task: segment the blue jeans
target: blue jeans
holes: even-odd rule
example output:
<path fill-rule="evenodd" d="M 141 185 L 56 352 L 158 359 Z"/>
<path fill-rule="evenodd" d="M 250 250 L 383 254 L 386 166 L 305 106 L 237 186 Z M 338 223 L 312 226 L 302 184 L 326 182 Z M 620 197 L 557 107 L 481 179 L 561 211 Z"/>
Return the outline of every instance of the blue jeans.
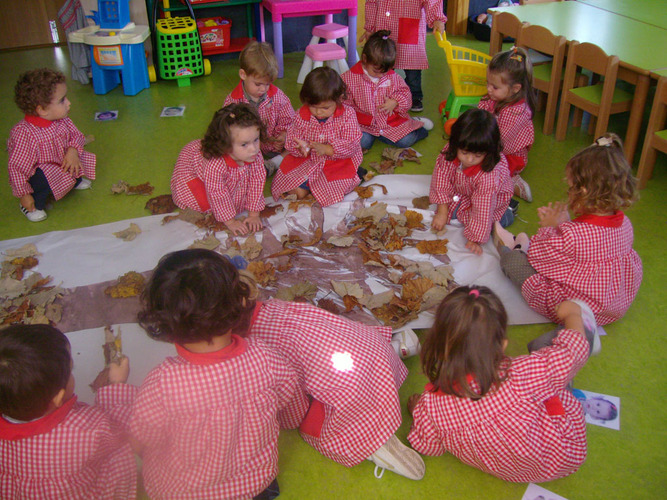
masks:
<path fill-rule="evenodd" d="M 507 209 L 501 218 L 500 223 L 503 228 L 510 226 L 514 220 L 514 215 L 510 208 Z M 454 209 L 451 218 L 452 220 L 457 218 L 457 213 L 460 206 L 459 202 Z"/>
<path fill-rule="evenodd" d="M 31 186 L 33 190 L 32 196 L 33 196 L 36 210 L 43 210 L 46 206 L 47 201 L 52 194 L 52 192 L 44 173 L 40 168 L 37 168 L 34 175 L 29 178 L 28 182 Z"/>
<path fill-rule="evenodd" d="M 405 80 L 411 92 L 413 103 L 418 100 L 421 101 L 423 100 L 423 95 L 421 82 L 422 70 L 411 70 L 405 69 L 405 76 L 406 74 Z"/>
<path fill-rule="evenodd" d="M 428 137 L 428 131 L 423 127 L 421 127 L 411 132 L 396 142 L 391 141 L 385 137 L 381 136 L 377 137 L 365 132 L 362 132 L 361 145 L 362 149 L 370 149 L 376 139 L 378 139 L 382 142 L 391 146 L 402 148 L 410 147 L 418 141 Z"/>

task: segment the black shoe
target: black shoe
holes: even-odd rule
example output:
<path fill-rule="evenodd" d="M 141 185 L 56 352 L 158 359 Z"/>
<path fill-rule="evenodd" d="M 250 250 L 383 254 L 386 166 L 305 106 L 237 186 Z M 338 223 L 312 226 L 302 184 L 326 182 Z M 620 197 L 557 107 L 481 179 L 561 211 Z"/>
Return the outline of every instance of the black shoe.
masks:
<path fill-rule="evenodd" d="M 359 178 L 362 182 L 366 179 L 364 179 L 365 176 L 368 172 L 365 168 L 361 167 L 358 167 L 357 172 L 357 174 Z"/>
<path fill-rule="evenodd" d="M 413 102 L 412 106 L 410 110 L 412 112 L 420 112 L 424 109 L 422 101 L 417 99 L 418 100 L 413 100 Z"/>
<path fill-rule="evenodd" d="M 516 216 L 518 212 L 519 203 L 517 200 L 513 199 L 511 199 L 509 205 L 509 207 L 514 215 Z"/>

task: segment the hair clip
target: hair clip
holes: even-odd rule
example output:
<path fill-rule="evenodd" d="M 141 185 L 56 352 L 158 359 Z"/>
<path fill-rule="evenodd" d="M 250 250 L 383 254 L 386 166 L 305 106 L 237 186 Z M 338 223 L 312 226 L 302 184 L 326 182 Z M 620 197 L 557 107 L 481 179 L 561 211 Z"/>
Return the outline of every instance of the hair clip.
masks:
<path fill-rule="evenodd" d="M 229 115 L 230 117 L 235 119 L 236 117 L 237 116 L 233 113 L 230 113 Z"/>
<path fill-rule="evenodd" d="M 473 288 L 469 291 L 469 295 L 471 295 L 476 298 L 479 298 L 479 290 Z"/>
<path fill-rule="evenodd" d="M 608 137 L 603 136 L 596 139 L 595 144 L 598 146 L 605 147 L 609 147 L 613 144 L 613 139 L 610 137 Z"/>
<path fill-rule="evenodd" d="M 388 36 L 382 36 L 383 41 L 384 40 L 387 40 L 388 38 Z"/>
<path fill-rule="evenodd" d="M 520 62 L 523 62 L 523 55 L 519 53 L 518 52 L 518 48 L 515 46 L 514 46 L 509 50 L 512 52 L 512 56 L 511 54 L 510 59 L 516 60 Z"/>

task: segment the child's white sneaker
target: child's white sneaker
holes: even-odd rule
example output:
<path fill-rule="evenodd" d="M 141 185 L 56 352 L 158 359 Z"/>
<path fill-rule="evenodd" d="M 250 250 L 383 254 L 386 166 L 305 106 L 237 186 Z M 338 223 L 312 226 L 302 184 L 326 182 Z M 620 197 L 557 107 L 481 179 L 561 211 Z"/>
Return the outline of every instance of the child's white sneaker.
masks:
<path fill-rule="evenodd" d="M 399 332 L 395 332 L 392 336 L 391 344 L 401 359 L 404 359 L 419 354 L 421 348 L 418 337 L 413 330 L 408 328 Z"/>
<path fill-rule="evenodd" d="M 406 446 L 393 434 L 387 442 L 367 459 L 371 461 L 377 465 L 374 472 L 376 478 L 381 478 L 385 470 L 389 470 L 395 473 L 414 480 L 418 480 L 422 479 L 425 473 L 425 465 L 420 455 L 412 449 Z"/>
<path fill-rule="evenodd" d="M 493 241 L 498 251 L 504 246 L 511 250 L 515 245 L 515 238 L 513 234 L 509 231 L 502 227 L 501 223 L 497 221 L 493 224 L 492 235 Z"/>
<path fill-rule="evenodd" d="M 512 179 L 514 187 L 514 194 L 528 202 L 532 202 L 532 195 L 530 187 L 528 183 L 518 175 L 513 175 Z"/>
<path fill-rule="evenodd" d="M 425 117 L 414 117 L 412 118 L 423 123 L 424 124 L 423 126 L 425 130 L 429 131 L 433 129 L 434 127 L 434 123 L 429 119 Z"/>
<path fill-rule="evenodd" d="M 521 252 L 527 253 L 530 246 L 530 239 L 526 233 L 522 232 L 517 235 L 514 239 L 515 244 L 513 248 L 523 251 Z"/>
<path fill-rule="evenodd" d="M 92 182 L 92 181 L 86 178 L 81 177 L 81 180 L 78 185 L 74 186 L 76 190 L 86 190 L 91 188 Z"/>
<path fill-rule="evenodd" d="M 44 220 L 47 218 L 47 214 L 44 210 L 40 210 L 36 209 L 32 211 L 29 211 L 20 204 L 19 206 L 21 211 L 26 217 L 29 221 L 34 222 L 39 222 Z"/>
<path fill-rule="evenodd" d="M 581 309 L 583 325 L 584 323 L 585 334 L 590 344 L 590 355 L 597 355 L 601 350 L 601 343 L 597 325 L 594 314 L 588 305 L 583 301 L 575 299 L 571 299 L 571 301 L 579 305 Z"/>

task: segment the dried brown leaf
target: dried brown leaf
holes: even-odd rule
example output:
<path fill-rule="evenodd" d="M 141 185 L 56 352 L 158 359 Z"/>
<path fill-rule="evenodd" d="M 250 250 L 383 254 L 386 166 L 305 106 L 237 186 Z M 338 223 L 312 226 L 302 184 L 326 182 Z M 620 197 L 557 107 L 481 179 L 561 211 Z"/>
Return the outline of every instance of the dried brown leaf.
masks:
<path fill-rule="evenodd" d="M 346 295 L 342 297 L 346 310 L 346 312 L 349 312 L 356 307 L 357 307 L 362 310 L 362 306 L 358 298 L 351 295 Z"/>
<path fill-rule="evenodd" d="M 270 255 L 264 258 L 267 259 L 276 258 L 282 256 L 292 255 L 298 252 L 298 250 L 293 248 L 289 248 L 280 251 L 276 253 Z"/>
<path fill-rule="evenodd" d="M 262 245 L 258 242 L 253 234 L 246 238 L 245 242 L 240 245 L 240 247 L 242 254 L 248 261 L 256 259 L 261 254 L 262 250 Z"/>
<path fill-rule="evenodd" d="M 378 308 L 390 302 L 395 296 L 394 292 L 391 290 L 389 290 L 379 294 L 365 295 L 360 301 L 364 306 L 371 310 Z"/>
<path fill-rule="evenodd" d="M 413 199 L 412 201 L 413 207 L 419 209 L 428 210 L 430 207 L 430 201 L 429 196 L 421 196 L 423 197 L 418 197 Z"/>
<path fill-rule="evenodd" d="M 257 283 L 262 286 L 266 286 L 268 283 L 276 280 L 275 273 L 275 269 L 272 263 L 257 260 L 249 263 L 246 270 L 251 273 L 252 273 Z"/>
<path fill-rule="evenodd" d="M 297 213 L 300 207 L 304 206 L 311 207 L 316 201 L 312 194 L 308 194 L 307 196 L 300 200 L 291 201 L 288 206 L 288 210 L 292 210 Z"/>
<path fill-rule="evenodd" d="M 321 241 L 322 237 L 322 228 L 318 227 L 313 234 L 313 237 L 309 242 L 295 243 L 296 246 L 305 247 L 314 246 Z"/>
<path fill-rule="evenodd" d="M 317 286 L 312 283 L 305 281 L 306 282 L 301 282 L 287 288 L 280 288 L 275 297 L 280 300 L 289 301 L 297 301 L 297 299 L 302 298 L 308 302 L 312 302 L 317 294 L 318 290 Z"/>
<path fill-rule="evenodd" d="M 105 289 L 105 294 L 110 296 L 113 298 L 124 298 L 138 296 L 143 291 L 145 284 L 145 280 L 142 275 L 134 271 L 130 271 L 119 278 L 116 284 L 110 286 Z"/>
<path fill-rule="evenodd" d="M 135 239 L 142 232 L 138 225 L 131 223 L 129 227 L 121 231 L 116 232 L 112 233 L 116 237 L 125 241 L 131 241 Z"/>
<path fill-rule="evenodd" d="M 212 232 L 201 239 L 195 241 L 187 248 L 192 249 L 201 249 L 214 250 L 219 247 L 221 243 Z"/>
<path fill-rule="evenodd" d="M 151 215 L 155 215 L 169 213 L 174 212 L 177 208 L 174 202 L 171 194 L 164 194 L 152 198 L 147 201 L 145 208 L 150 211 Z"/>
<path fill-rule="evenodd" d="M 332 299 L 323 298 L 318 301 L 317 306 L 330 312 L 333 314 L 338 315 L 341 313 L 340 309 Z"/>
<path fill-rule="evenodd" d="M 416 247 L 420 253 L 424 254 L 428 254 L 439 255 L 447 253 L 447 247 L 448 239 L 443 239 L 441 240 L 424 240 L 417 242 Z"/>
<path fill-rule="evenodd" d="M 328 243 L 337 247 L 350 247 L 354 243 L 354 239 L 350 236 L 333 236 L 327 239 L 327 244 Z"/>
<path fill-rule="evenodd" d="M 421 213 L 411 210 L 407 210 L 404 214 L 407 220 L 406 226 L 411 229 L 423 229 L 426 227 L 422 224 L 423 216 Z"/>
<path fill-rule="evenodd" d="M 278 212 L 283 212 L 284 208 L 282 204 L 277 204 L 275 205 L 266 205 L 264 209 L 260 212 L 260 217 L 263 218 L 267 218 L 267 219 L 273 216 Z"/>
<path fill-rule="evenodd" d="M 403 285 L 401 297 L 407 301 L 417 301 L 421 302 L 422 298 L 426 291 L 433 287 L 434 283 L 430 279 L 421 277 L 423 278 L 417 278 L 406 281 Z"/>
<path fill-rule="evenodd" d="M 334 291 L 336 293 L 341 297 L 348 295 L 352 296 L 358 299 L 360 299 L 365 295 L 361 287 L 358 283 L 343 282 L 333 281 L 332 279 L 331 284 Z"/>
<path fill-rule="evenodd" d="M 8 259 L 20 257 L 38 256 L 42 255 L 37 250 L 36 246 L 32 243 L 28 243 L 19 248 L 13 249 L 8 249 L 4 251 L 4 253 Z"/>

